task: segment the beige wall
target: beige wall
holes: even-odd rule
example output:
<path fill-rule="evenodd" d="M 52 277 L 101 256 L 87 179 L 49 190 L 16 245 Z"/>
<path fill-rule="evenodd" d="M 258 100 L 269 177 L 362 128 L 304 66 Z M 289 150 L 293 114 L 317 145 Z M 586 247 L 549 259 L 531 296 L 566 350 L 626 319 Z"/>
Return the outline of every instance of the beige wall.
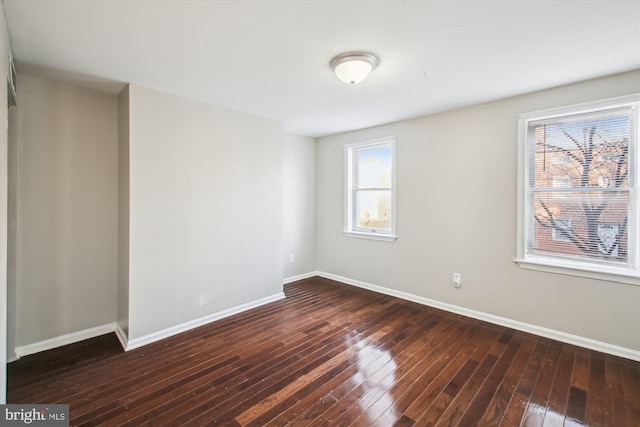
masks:
<path fill-rule="evenodd" d="M 284 209 L 283 213 L 284 229 L 283 277 L 287 278 L 315 271 L 315 140 L 311 138 L 287 134 L 284 139 L 284 166 L 283 173 Z M 290 262 L 290 255 L 294 255 L 294 263 Z"/>
<path fill-rule="evenodd" d="M 0 108 L 0 231 L 0 278 L 0 336 L 6 337 L 7 325 L 7 234 L 8 217 L 7 193 L 8 185 L 8 144 L 7 132 L 8 115 L 6 108 Z M 8 57 L 10 53 L 9 41 L 4 14 L 4 6 L 0 4 L 0 83 L 0 96 L 4 106 L 7 99 L 6 83 L 8 72 Z M 6 400 L 6 374 L 7 344 L 6 339 L 0 339 L 0 404 L 4 404 Z"/>
<path fill-rule="evenodd" d="M 118 97 L 28 76 L 20 76 L 20 106 L 15 118 L 18 151 L 16 163 L 17 177 L 16 310 L 11 325 L 15 333 L 15 346 L 19 347 L 117 321 L 130 340 L 277 294 L 282 292 L 283 214 L 283 130 L 279 122 L 135 86 L 125 88 Z M 301 252 L 304 266 L 312 265 L 312 241 Z M 313 164 L 313 140 L 306 139 L 306 163 Z"/>
<path fill-rule="evenodd" d="M 282 292 L 283 214 L 282 182 L 283 158 L 283 130 L 280 122 L 130 84 L 130 176 L 129 340 L 139 338 L 209 315 Z"/>
<path fill-rule="evenodd" d="M 15 346 L 22 346 L 114 322 L 116 317 L 117 261 L 117 178 L 117 112 L 118 108 L 116 96 L 24 75 L 18 77 L 18 108 L 15 126 L 18 137 L 17 170 L 17 217 Z"/>
<path fill-rule="evenodd" d="M 513 261 L 516 255 L 516 203 L 517 114 L 542 109 L 640 92 L 640 72 L 632 72 L 378 127 L 322 138 L 317 141 L 316 178 L 316 253 L 318 270 L 427 298 L 640 351 L 640 287 L 636 286 L 521 269 Z M 344 170 L 343 144 L 395 134 L 397 145 L 397 220 L 398 240 L 392 243 L 343 237 Z M 451 284 L 453 271 L 462 273 L 462 287 L 456 290 Z"/>
<path fill-rule="evenodd" d="M 129 88 L 127 85 L 118 96 L 118 278 L 117 301 L 117 322 L 122 332 L 128 335 L 129 303 L 129 211 L 129 178 L 130 166 L 129 161 L 130 133 Z"/>

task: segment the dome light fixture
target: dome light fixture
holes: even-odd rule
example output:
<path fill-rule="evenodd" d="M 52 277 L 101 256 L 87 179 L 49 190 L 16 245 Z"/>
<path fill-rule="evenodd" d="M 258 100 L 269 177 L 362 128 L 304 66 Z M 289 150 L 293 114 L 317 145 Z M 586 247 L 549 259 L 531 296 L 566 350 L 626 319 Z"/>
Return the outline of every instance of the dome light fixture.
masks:
<path fill-rule="evenodd" d="M 365 52 L 348 52 L 335 56 L 330 62 L 331 68 L 339 79 L 348 84 L 356 84 L 364 80 L 378 64 L 379 62 L 378 58 L 373 54 Z"/>

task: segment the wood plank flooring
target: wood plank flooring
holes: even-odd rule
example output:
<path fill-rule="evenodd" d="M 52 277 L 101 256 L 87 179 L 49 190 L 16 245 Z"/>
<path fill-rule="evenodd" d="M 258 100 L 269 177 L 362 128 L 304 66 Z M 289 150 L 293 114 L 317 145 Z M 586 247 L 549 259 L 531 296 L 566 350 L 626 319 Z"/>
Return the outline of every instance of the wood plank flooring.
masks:
<path fill-rule="evenodd" d="M 182 426 L 226 425 L 231 426 L 528 426 L 640 426 L 640 363 L 568 345 L 319 278 L 312 278 L 285 286 L 285 299 L 199 328 L 124 354 L 115 336 L 111 334 L 26 357 L 9 365 L 9 403 L 69 403 L 72 426 L 136 426 L 144 424 Z"/>

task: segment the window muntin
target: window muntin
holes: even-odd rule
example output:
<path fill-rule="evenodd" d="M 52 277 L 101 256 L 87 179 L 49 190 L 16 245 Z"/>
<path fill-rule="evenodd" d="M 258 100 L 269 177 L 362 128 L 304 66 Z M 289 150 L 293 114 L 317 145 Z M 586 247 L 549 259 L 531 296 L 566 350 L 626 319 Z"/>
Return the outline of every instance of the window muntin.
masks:
<path fill-rule="evenodd" d="M 345 145 L 345 154 L 347 166 L 346 207 L 345 234 L 356 237 L 378 238 L 384 240 L 395 240 L 394 193 L 393 189 L 394 177 L 394 156 L 395 140 L 392 136 L 380 139 Z"/>
<path fill-rule="evenodd" d="M 637 153 L 638 95 L 621 99 L 528 114 L 520 115 L 520 133 L 522 190 L 521 199 L 518 262 L 532 262 L 588 271 L 602 271 L 638 278 L 638 195 L 636 172 L 638 165 Z"/>

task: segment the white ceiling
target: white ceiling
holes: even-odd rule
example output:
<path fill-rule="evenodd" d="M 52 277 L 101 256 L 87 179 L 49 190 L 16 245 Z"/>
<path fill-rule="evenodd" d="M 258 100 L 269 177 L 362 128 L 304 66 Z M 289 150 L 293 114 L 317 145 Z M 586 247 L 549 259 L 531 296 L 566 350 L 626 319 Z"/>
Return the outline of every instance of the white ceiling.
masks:
<path fill-rule="evenodd" d="M 624 71 L 640 68 L 640 0 L 588 0 L 340 1 L 260 1 L 172 1 L 54 0 L 44 1 L 3 0 L 17 71 L 117 92 L 125 81 L 281 120 L 287 132 L 310 136 L 320 136 L 381 124 Z M 364 83 L 350 87 L 337 79 L 328 66 L 332 56 L 349 50 L 367 50 L 379 56 L 381 64 Z"/>

